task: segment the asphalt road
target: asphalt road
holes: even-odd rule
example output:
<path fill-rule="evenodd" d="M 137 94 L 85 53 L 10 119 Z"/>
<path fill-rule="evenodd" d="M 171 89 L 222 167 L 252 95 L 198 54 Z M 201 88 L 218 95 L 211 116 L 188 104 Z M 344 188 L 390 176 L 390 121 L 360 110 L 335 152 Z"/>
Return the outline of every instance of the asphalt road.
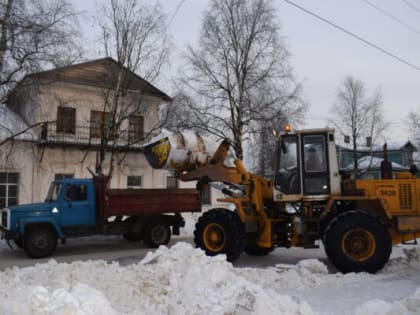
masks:
<path fill-rule="evenodd" d="M 130 242 L 118 237 L 102 238 L 95 239 L 85 239 L 81 238 L 77 239 L 70 239 L 65 245 L 58 244 L 57 248 L 51 257 L 40 259 L 32 259 L 27 256 L 22 249 L 16 248 L 12 250 L 4 249 L 0 254 L 0 270 L 4 270 L 8 268 L 17 267 L 24 267 L 46 262 L 52 259 L 58 262 L 64 262 L 68 263 L 79 260 L 85 261 L 90 260 L 118 261 L 122 265 L 126 265 L 140 261 L 148 252 L 154 250 L 146 247 L 142 242 Z M 181 238 L 177 237 L 172 240 L 169 246 L 173 245 L 177 241 L 182 241 L 191 242 L 191 238 Z"/>
<path fill-rule="evenodd" d="M 58 262 L 64 262 L 68 263 L 79 260 L 85 261 L 90 260 L 104 260 L 110 262 L 115 261 L 122 265 L 127 265 L 139 262 L 150 251 L 155 250 L 146 247 L 142 242 L 130 242 L 118 237 L 110 237 L 108 238 L 101 237 L 97 238 L 87 238 L 71 239 L 64 245 L 59 244 L 52 257 L 41 259 L 32 259 L 27 257 L 23 250 L 19 249 L 15 249 L 11 250 L 5 249 L 0 253 L 0 270 L 16 267 L 25 267 L 46 262 L 52 259 Z M 237 267 L 252 267 L 263 268 L 269 266 L 274 266 L 279 264 L 292 265 L 303 259 L 316 258 L 326 263 L 331 272 L 336 272 L 335 268 L 328 262 L 323 249 L 309 249 L 293 248 L 289 249 L 281 248 L 264 257 L 257 257 L 244 254 L 237 260 L 233 263 Z M 192 237 L 173 237 L 169 245 L 170 246 L 180 241 L 187 242 L 193 244 Z"/>

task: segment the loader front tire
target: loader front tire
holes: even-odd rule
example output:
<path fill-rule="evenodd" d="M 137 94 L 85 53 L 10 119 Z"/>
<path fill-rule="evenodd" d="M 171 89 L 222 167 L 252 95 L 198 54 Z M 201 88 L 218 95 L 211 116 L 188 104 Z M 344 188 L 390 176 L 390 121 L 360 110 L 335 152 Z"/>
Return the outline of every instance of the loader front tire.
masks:
<path fill-rule="evenodd" d="M 199 219 L 195 226 L 194 237 L 194 241 L 197 246 L 198 247 L 205 251 L 206 255 L 213 256 L 220 254 L 225 254 L 228 261 L 235 261 L 242 253 L 245 246 L 245 236 L 244 227 L 238 215 L 234 212 L 226 209 L 216 208 L 204 213 Z"/>
<path fill-rule="evenodd" d="M 324 238 L 325 250 L 328 257 L 333 264 L 343 273 L 352 272 L 359 272 L 363 271 L 373 273 L 383 268 L 389 259 L 392 248 L 391 238 L 386 226 L 376 218 L 367 213 L 359 211 L 348 211 L 338 215 L 330 221 L 325 231 Z"/>

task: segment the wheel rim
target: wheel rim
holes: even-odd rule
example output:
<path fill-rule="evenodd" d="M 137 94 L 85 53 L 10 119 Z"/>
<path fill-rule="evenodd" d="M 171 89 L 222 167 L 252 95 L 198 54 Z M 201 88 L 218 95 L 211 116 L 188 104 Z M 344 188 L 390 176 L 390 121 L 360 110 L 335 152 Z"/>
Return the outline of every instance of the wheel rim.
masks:
<path fill-rule="evenodd" d="M 342 245 L 341 243 L 343 253 L 352 259 L 356 261 L 362 262 L 368 260 L 374 253 L 376 249 L 376 242 L 373 234 L 366 230 L 362 229 L 353 229 L 346 232 L 342 240 Z"/>
<path fill-rule="evenodd" d="M 48 247 L 49 243 L 48 245 L 47 235 L 43 234 L 41 234 L 34 238 L 33 242 L 34 246 L 35 246 L 40 249 L 44 249 Z"/>
<path fill-rule="evenodd" d="M 151 234 L 151 239 L 157 244 L 164 244 L 166 240 L 167 236 L 167 230 L 165 226 L 159 225 L 157 225 L 152 229 Z"/>
<path fill-rule="evenodd" d="M 220 224 L 216 223 L 209 223 L 205 228 L 203 232 L 203 240 L 205 245 L 208 250 L 215 252 L 222 250 L 225 244 L 225 233 L 223 228 Z"/>

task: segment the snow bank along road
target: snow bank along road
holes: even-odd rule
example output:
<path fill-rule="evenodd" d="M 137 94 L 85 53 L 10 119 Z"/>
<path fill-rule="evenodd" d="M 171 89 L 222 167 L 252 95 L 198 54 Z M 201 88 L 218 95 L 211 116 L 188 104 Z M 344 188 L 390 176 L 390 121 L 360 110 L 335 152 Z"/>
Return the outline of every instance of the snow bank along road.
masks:
<path fill-rule="evenodd" d="M 322 250 L 295 250 L 279 249 L 267 257 L 251 258 L 245 255 L 234 265 L 227 262 L 223 256 L 208 257 L 200 250 L 185 242 L 179 242 L 170 248 L 162 247 L 149 253 L 142 259 L 134 256 L 130 264 L 101 260 L 75 261 L 71 263 L 59 263 L 53 259 L 46 262 L 23 268 L 12 267 L 0 272 L 0 314 L 78 314 L 96 314 L 100 315 L 127 314 L 279 314 L 293 315 L 332 314 L 379 315 L 420 314 L 420 247 L 397 247 L 391 260 L 382 271 L 374 275 L 363 273 L 352 273 L 344 275 L 328 268 Z M 122 262 L 130 260 L 130 256 L 124 256 Z M 87 252 L 84 260 L 90 256 Z M 29 260 L 22 256 L 21 260 Z"/>

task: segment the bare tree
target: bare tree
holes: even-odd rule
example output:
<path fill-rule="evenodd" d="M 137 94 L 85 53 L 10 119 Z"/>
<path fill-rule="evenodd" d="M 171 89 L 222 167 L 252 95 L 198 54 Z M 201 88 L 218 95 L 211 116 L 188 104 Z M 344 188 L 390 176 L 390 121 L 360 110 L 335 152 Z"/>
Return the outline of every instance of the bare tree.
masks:
<path fill-rule="evenodd" d="M 348 75 L 343 81 L 342 86 L 338 89 L 336 102 L 332 107 L 332 112 L 335 116 L 331 120 L 337 130 L 344 136 L 350 136 L 353 154 L 353 173 L 356 177 L 358 173 L 358 159 L 357 150 L 361 143 L 365 138 L 370 137 L 372 143 L 376 142 L 379 137 L 382 136 L 388 125 L 383 116 L 383 103 L 381 91 L 378 88 L 372 97 L 367 97 L 365 83 Z"/>
<path fill-rule="evenodd" d="M 82 56 L 76 39 L 78 35 L 77 26 L 77 16 L 70 3 L 66 0 L 0 0 L 0 102 L 4 101 L 7 94 L 25 74 L 39 71 L 48 66 L 62 66 L 70 64 Z"/>
<path fill-rule="evenodd" d="M 180 90 L 173 98 L 172 101 L 161 108 L 160 122 L 161 122 L 163 128 L 170 130 L 195 130 L 199 133 L 200 129 L 196 127 L 200 125 L 200 117 L 197 116 L 197 112 L 193 109 L 197 106 L 192 98 L 190 97 L 184 92 Z"/>
<path fill-rule="evenodd" d="M 152 81 L 158 77 L 162 66 L 167 60 L 169 48 L 168 43 L 168 38 L 166 34 L 165 17 L 157 4 L 151 6 L 137 0 L 109 0 L 109 4 L 103 7 L 102 14 L 98 19 L 102 32 L 102 39 L 105 54 L 115 59 L 119 65 L 112 74 L 110 79 L 113 84 L 104 93 L 103 111 L 109 114 L 106 128 L 102 128 L 101 137 L 101 147 L 98 153 L 96 165 L 96 173 L 102 173 L 106 150 L 111 145 L 111 154 L 108 175 L 112 176 L 115 162 L 118 157 L 116 149 L 116 140 L 122 126 L 130 117 L 143 114 L 147 109 L 142 87 L 132 85 L 135 78 L 132 73 L 139 73 L 144 80 Z M 160 126 L 157 124 L 147 132 L 151 133 Z M 136 138 L 132 141 L 140 141 L 141 139 Z"/>
<path fill-rule="evenodd" d="M 304 108 L 305 106 L 300 97 L 301 88 L 295 82 L 289 60 L 289 53 L 280 36 L 278 22 L 272 0 L 211 0 L 209 8 L 204 15 L 199 45 L 197 49 L 189 47 L 186 58 L 188 66 L 183 77 L 185 88 L 198 105 L 194 109 L 198 124 L 195 126 L 220 137 L 228 137 L 233 139 L 233 146 L 239 159 L 243 157 L 243 142 L 261 129 L 261 125 L 268 120 L 275 119 L 279 113 L 286 119 L 297 108 Z"/>
<path fill-rule="evenodd" d="M 417 146 L 420 146 L 420 115 L 419 111 L 410 111 L 410 112 L 407 116 L 407 124 L 409 131 L 410 135 L 414 142 Z"/>

